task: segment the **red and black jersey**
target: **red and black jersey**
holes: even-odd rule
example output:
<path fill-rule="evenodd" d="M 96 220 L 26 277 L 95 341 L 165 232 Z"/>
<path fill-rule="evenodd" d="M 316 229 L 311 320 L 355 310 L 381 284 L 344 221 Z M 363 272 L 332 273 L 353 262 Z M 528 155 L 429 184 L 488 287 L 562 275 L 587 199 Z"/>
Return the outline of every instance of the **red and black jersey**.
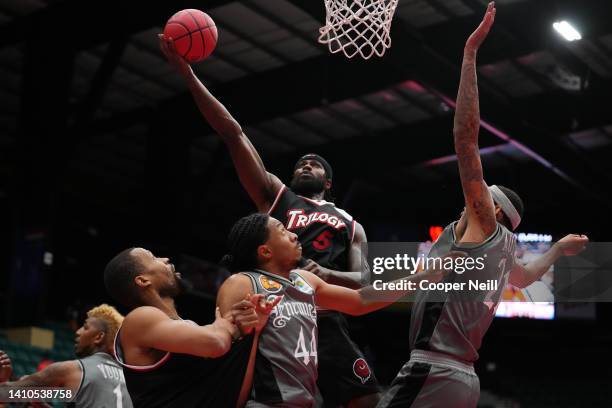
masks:
<path fill-rule="evenodd" d="M 343 210 L 338 208 L 332 203 L 326 201 L 309 199 L 296 194 L 284 185 L 278 193 L 274 202 L 268 213 L 283 223 L 288 230 L 297 234 L 302 245 L 304 258 L 311 259 L 326 268 L 343 271 L 349 270 L 348 258 L 350 249 L 355 233 L 355 222 L 349 214 Z"/>

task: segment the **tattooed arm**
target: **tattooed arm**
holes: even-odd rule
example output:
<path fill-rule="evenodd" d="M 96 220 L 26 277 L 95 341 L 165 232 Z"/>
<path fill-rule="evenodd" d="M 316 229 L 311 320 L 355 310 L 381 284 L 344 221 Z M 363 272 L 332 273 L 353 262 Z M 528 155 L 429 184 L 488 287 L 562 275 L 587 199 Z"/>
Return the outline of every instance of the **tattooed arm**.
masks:
<path fill-rule="evenodd" d="M 486 37 L 493 23 L 495 15 L 495 4 L 491 2 L 481 23 L 468 39 L 465 46 L 458 94 L 453 128 L 455 150 L 458 158 L 459 172 L 466 205 L 467 217 L 467 227 L 461 241 L 476 243 L 486 240 L 495 230 L 496 226 L 495 209 L 493 201 L 483 177 L 483 171 L 479 153 L 478 138 L 480 119 L 476 67 L 476 58 L 478 49 Z"/>

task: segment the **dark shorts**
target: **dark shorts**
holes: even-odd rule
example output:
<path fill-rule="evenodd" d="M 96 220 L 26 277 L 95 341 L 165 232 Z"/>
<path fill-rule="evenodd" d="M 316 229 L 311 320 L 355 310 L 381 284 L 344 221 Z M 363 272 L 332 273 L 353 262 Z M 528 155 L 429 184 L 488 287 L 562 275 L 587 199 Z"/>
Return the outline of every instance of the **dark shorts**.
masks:
<path fill-rule="evenodd" d="M 378 383 L 363 354 L 349 336 L 347 319 L 341 314 L 336 312 L 321 312 L 318 317 L 318 386 L 327 408 L 344 404 L 352 399 L 379 392 Z"/>

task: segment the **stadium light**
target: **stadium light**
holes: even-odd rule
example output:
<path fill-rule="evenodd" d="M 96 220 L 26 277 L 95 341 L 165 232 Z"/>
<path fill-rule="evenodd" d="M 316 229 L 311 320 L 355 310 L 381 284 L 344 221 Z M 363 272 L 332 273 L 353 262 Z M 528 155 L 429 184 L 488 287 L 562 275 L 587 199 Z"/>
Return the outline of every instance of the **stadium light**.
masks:
<path fill-rule="evenodd" d="M 572 41 L 580 40 L 582 37 L 580 33 L 567 21 L 564 20 L 553 23 L 553 28 L 566 40 L 571 42 Z"/>

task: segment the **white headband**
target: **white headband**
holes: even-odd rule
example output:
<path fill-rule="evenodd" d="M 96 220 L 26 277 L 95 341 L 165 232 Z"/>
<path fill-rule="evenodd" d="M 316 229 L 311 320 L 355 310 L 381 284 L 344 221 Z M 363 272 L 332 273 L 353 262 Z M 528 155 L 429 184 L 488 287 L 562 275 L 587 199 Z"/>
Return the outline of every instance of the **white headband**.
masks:
<path fill-rule="evenodd" d="M 498 186 L 494 185 L 489 187 L 489 190 L 495 203 L 497 203 L 501 208 L 503 212 L 508 218 L 512 226 L 512 229 L 515 230 L 521 222 L 521 218 L 518 212 L 507 196 L 503 192 Z"/>

